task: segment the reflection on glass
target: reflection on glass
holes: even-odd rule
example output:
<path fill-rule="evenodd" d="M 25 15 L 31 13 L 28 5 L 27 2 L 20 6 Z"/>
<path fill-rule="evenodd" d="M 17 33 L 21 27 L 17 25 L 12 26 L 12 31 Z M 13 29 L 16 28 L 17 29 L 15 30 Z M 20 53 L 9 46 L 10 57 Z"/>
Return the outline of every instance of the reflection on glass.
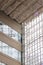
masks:
<path fill-rule="evenodd" d="M 21 61 L 21 52 L 20 52 L 14 48 L 11 47 L 4 43 L 0 41 L 0 52 L 1 52 L 15 59 L 19 61 Z"/>
<path fill-rule="evenodd" d="M 4 24 L 0 25 L 0 31 L 6 34 L 16 40 L 21 42 L 21 34 L 20 34 L 14 30 L 12 29 L 8 26 Z"/>

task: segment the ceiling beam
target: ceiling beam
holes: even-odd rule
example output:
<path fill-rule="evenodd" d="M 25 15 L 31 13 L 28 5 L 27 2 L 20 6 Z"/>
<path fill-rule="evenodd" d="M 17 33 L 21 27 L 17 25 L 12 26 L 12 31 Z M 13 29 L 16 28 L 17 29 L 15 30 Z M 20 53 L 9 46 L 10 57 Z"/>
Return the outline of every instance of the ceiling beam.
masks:
<path fill-rule="evenodd" d="M 9 15 L 14 19 L 15 17 L 15 19 L 21 14 L 28 8 L 35 2 L 38 0 L 27 0 L 25 1 L 17 8 Z M 18 22 L 19 22 L 19 21 L 18 20 Z"/>
<path fill-rule="evenodd" d="M 16 18 L 17 22 L 18 20 L 20 24 L 21 23 L 26 20 L 26 19 L 30 17 L 30 15 L 31 15 L 35 12 L 41 7 L 43 6 L 41 2 L 40 1 L 40 0 L 38 2 L 34 3 L 31 7 L 27 9 L 28 10 L 24 12 L 20 15 L 18 16 L 20 17 Z"/>
<path fill-rule="evenodd" d="M 2 62 L 8 65 L 21 65 L 21 63 L 14 59 L 0 52 L 0 62 Z"/>
<path fill-rule="evenodd" d="M 14 48 L 20 51 L 21 51 L 21 43 L 13 39 L 1 32 L 0 33 L 0 41 L 4 42 L 5 43 Z"/>
<path fill-rule="evenodd" d="M 6 1 L 5 3 L 5 0 L 2 4 L 1 2 L 1 10 L 4 10 L 14 2 L 16 1 L 14 0 L 10 0 Z"/>
<path fill-rule="evenodd" d="M 10 6 L 6 9 L 5 8 L 5 13 L 8 15 L 12 12 L 19 6 L 22 4 L 20 3 L 22 3 L 26 0 L 19 0 L 18 2 L 18 0 Z"/>
<path fill-rule="evenodd" d="M 30 21 L 31 23 L 32 19 L 33 19 L 37 17 L 38 16 L 43 13 L 43 7 L 40 7 L 38 10 L 31 14 L 28 18 L 23 21 L 23 24 L 25 22 L 29 22 Z M 35 16 L 34 14 L 35 12 Z"/>
<path fill-rule="evenodd" d="M 3 0 L 2 4 L 1 2 L 0 4 L 0 8 L 1 10 L 2 6 L 5 6 L 3 5 L 9 1 L 7 0 Z"/>
<path fill-rule="evenodd" d="M 1 21 L 12 28 L 16 31 L 20 33 L 21 35 L 21 25 L 17 23 L 17 22 L 13 20 L 9 17 L 6 15 L 4 15 L 6 14 L 0 11 L 0 21 Z"/>

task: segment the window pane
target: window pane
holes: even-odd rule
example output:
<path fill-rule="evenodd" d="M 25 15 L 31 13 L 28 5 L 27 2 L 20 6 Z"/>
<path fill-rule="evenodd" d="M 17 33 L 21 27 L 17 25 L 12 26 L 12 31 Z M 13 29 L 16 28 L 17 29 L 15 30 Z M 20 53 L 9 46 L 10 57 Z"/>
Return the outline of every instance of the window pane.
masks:
<path fill-rule="evenodd" d="M 25 29 L 24 33 L 25 32 L 24 40 L 22 41 L 24 41 L 25 49 L 25 65 L 40 65 L 40 63 L 43 63 L 43 39 L 42 41 L 43 37 L 43 13 L 37 16 L 33 19 L 30 21 L 24 23 L 25 25 L 24 24 Z"/>
<path fill-rule="evenodd" d="M 16 49 L 9 46 L 3 42 L 0 41 L 0 52 L 1 52 L 15 59 L 19 61 L 21 61 L 21 52 L 17 50 Z"/>

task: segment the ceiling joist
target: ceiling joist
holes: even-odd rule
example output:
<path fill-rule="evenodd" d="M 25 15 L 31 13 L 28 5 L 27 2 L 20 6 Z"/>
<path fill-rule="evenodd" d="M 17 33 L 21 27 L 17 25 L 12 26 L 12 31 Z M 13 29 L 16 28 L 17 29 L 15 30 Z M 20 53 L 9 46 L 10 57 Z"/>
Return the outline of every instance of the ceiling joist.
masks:
<path fill-rule="evenodd" d="M 12 12 L 22 3 L 23 3 L 24 0 L 20 0 L 19 2 L 18 0 L 10 6 L 5 10 L 5 13 L 8 15 Z"/>
<path fill-rule="evenodd" d="M 2 3 L 0 3 L 0 7 L 1 9 L 0 10 L 3 11 L 6 13 L 6 15 L 9 15 L 9 17 L 17 21 L 18 23 L 21 23 L 24 22 L 25 20 L 28 19 L 33 13 L 36 12 L 40 7 L 43 6 L 43 0 L 4 0 Z M 0 2 L 1 2 L 1 1 Z"/>

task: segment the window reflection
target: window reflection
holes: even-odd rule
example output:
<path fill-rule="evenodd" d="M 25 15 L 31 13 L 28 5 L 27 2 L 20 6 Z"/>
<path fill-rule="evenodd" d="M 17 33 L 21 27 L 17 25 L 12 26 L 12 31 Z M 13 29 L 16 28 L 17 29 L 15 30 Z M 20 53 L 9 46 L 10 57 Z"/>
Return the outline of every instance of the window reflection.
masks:
<path fill-rule="evenodd" d="M 1 52 L 17 60 L 21 62 L 21 52 L 17 50 L 16 49 L 11 47 L 4 43 L 5 42 L 0 41 L 0 52 Z M 4 23 L 0 21 L 2 24 L 1 23 L 0 26 L 0 31 L 4 33 L 10 37 L 16 40 L 17 41 L 21 42 L 21 34 L 20 34 L 13 29 L 8 26 L 4 24 L 3 24 Z"/>
<path fill-rule="evenodd" d="M 20 52 L 14 48 L 11 47 L 4 43 L 0 41 L 0 52 L 1 52 L 15 59 L 19 61 L 21 61 L 21 52 Z"/>
<path fill-rule="evenodd" d="M 14 30 L 12 29 L 8 26 L 4 24 L 0 25 L 0 31 L 6 34 L 16 40 L 21 42 L 21 34 L 20 34 Z"/>

